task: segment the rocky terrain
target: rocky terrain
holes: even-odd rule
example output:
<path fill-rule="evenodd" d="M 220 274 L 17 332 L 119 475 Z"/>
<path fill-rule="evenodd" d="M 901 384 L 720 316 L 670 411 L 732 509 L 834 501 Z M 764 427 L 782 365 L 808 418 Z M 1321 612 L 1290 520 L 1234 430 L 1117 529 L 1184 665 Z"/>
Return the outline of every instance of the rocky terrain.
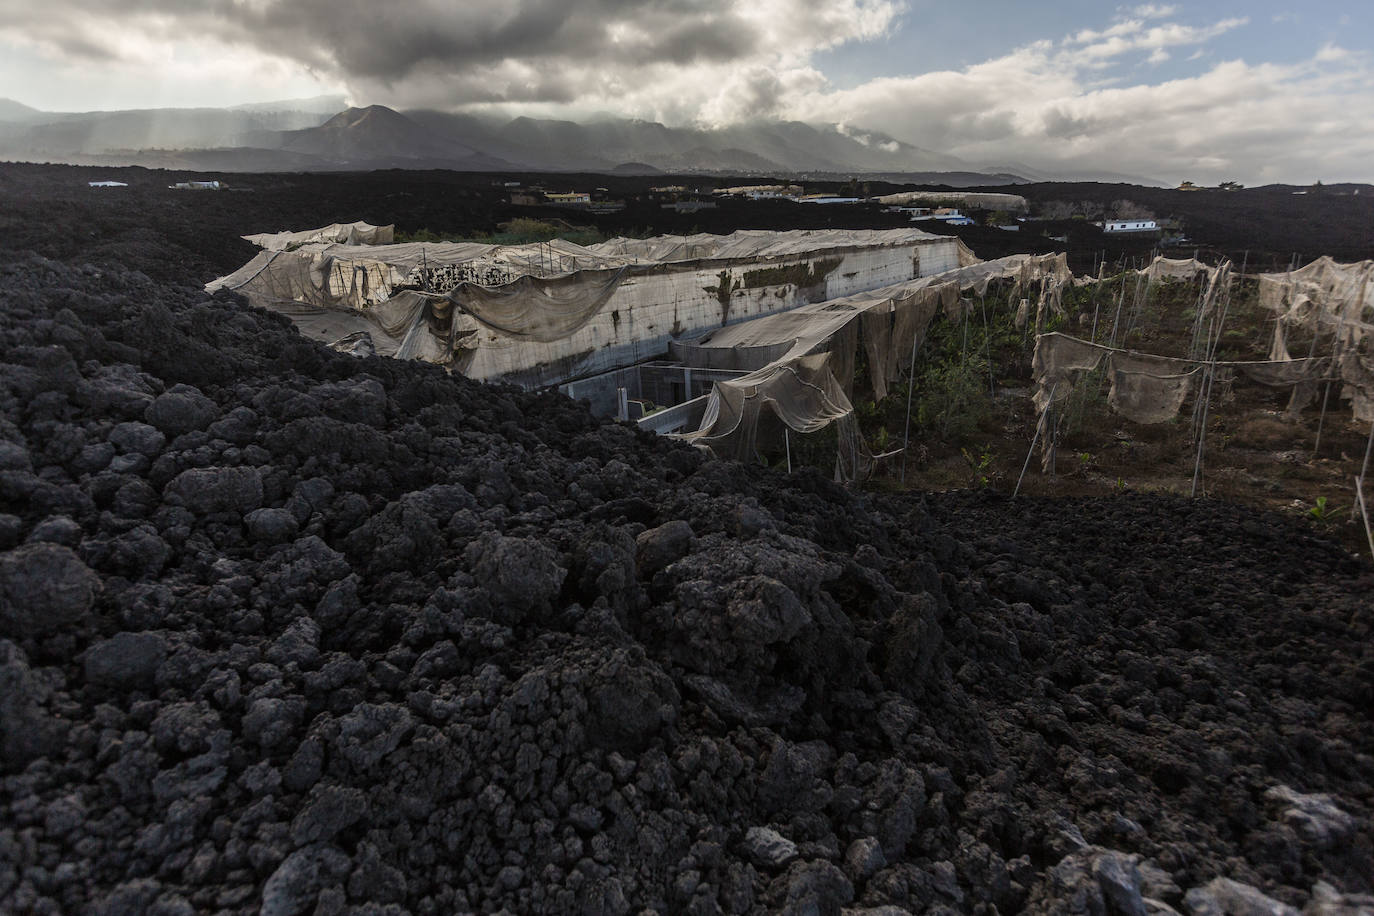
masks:
<path fill-rule="evenodd" d="M 732 464 L 591 416 L 561 397 L 479 385 L 426 366 L 345 356 L 303 340 L 283 318 L 199 291 L 207 242 L 146 233 L 81 236 L 92 216 L 73 202 L 54 212 L 73 240 L 59 261 L 9 247 L 0 266 L 0 910 L 18 913 L 841 913 L 1358 913 L 1374 908 L 1374 570 L 1295 522 L 1226 504 L 1138 494 L 1091 500 L 1010 500 L 988 493 L 893 495 L 847 492 L 811 472 L 790 475 Z"/>

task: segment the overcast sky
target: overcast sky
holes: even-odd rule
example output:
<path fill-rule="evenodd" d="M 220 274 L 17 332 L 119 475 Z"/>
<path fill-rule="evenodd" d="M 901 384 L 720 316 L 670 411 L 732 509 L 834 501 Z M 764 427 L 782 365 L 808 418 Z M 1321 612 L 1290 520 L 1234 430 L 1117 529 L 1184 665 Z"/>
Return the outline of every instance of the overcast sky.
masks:
<path fill-rule="evenodd" d="M 577 119 L 603 113 L 709 126 L 760 117 L 852 124 L 985 166 L 1026 163 L 1039 168 L 1115 170 L 1175 181 L 1374 181 L 1374 2 L 1233 0 L 1117 5 L 1089 0 L 945 0 L 507 0 L 503 3 L 419 0 L 0 0 L 0 95 L 46 110 L 225 105 L 340 92 L 355 104 L 482 109 Z"/>

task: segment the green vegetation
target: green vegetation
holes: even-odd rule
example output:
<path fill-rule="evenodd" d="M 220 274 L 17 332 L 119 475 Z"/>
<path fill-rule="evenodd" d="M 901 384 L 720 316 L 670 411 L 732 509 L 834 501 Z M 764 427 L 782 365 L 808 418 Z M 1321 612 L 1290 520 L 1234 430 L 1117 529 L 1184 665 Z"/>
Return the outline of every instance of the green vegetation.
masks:
<path fill-rule="evenodd" d="M 916 356 L 914 380 L 903 379 L 889 386 L 887 396 L 876 404 L 872 399 L 855 398 L 856 415 L 862 434 L 876 454 L 902 445 L 909 399 L 912 443 L 935 440 L 958 449 L 978 437 L 993 432 L 1004 419 L 998 414 L 991 396 L 999 378 L 1025 378 L 1029 373 L 1033 346 L 1026 330 L 1015 327 L 1014 318 L 1020 297 L 1010 298 L 1005 294 L 990 293 L 985 301 L 973 300 L 962 319 L 951 322 L 942 311 L 933 318 Z M 977 485 L 988 486 L 990 464 L 994 457 L 990 447 L 981 447 L 966 456 Z M 860 347 L 856 366 L 854 390 L 856 394 L 873 390 L 866 352 Z"/>
<path fill-rule="evenodd" d="M 1314 505 L 1307 510 L 1307 515 L 1315 521 L 1322 523 L 1327 523 L 1346 510 L 1329 505 L 1327 496 L 1317 496 Z"/>
<path fill-rule="evenodd" d="M 985 488 L 989 486 L 991 481 L 990 476 L 993 463 L 993 453 L 990 446 L 984 446 L 980 451 L 974 452 L 966 448 L 961 448 L 961 454 L 968 464 L 973 475 L 973 484 L 979 488 Z"/>

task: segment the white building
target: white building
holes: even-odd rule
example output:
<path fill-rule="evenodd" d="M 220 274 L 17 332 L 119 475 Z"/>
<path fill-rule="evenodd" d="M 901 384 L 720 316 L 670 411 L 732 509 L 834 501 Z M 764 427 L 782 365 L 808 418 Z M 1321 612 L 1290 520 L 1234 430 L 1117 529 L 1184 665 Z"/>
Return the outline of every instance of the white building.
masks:
<path fill-rule="evenodd" d="M 1157 221 L 1152 219 L 1134 219 L 1132 220 L 1112 220 L 1097 224 L 1102 227 L 1104 232 L 1110 233 L 1123 232 L 1141 232 L 1158 231 Z"/>
<path fill-rule="evenodd" d="M 963 226 L 974 225 L 975 221 L 970 217 L 962 213 L 958 208 L 936 208 L 928 218 L 938 220 L 952 226 Z"/>

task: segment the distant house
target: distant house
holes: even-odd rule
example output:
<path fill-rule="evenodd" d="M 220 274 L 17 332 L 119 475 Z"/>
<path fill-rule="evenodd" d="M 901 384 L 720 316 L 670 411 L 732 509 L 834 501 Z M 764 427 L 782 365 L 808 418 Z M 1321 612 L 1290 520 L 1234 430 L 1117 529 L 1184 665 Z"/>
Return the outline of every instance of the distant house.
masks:
<path fill-rule="evenodd" d="M 221 182 L 217 180 L 192 180 L 194 181 L 180 182 L 170 186 L 172 189 L 187 190 L 221 190 L 223 186 Z"/>
<path fill-rule="evenodd" d="M 109 188 L 128 187 L 127 183 L 110 180 L 100 180 L 98 181 L 92 181 L 88 182 L 89 187 L 94 188 Z"/>
<path fill-rule="evenodd" d="M 809 204 L 853 204 L 860 203 L 863 199 L 856 197 L 847 197 L 819 194 L 808 195 L 797 198 L 797 202 Z"/>
<path fill-rule="evenodd" d="M 957 208 L 941 207 L 934 210 L 928 218 L 938 220 L 952 226 L 967 226 L 975 224 L 975 220 L 964 214 Z"/>
<path fill-rule="evenodd" d="M 1099 224 L 1105 233 L 1144 232 L 1151 232 L 1158 231 L 1159 227 L 1156 220 L 1150 219 L 1135 219 L 1131 220 L 1110 220 Z"/>
<path fill-rule="evenodd" d="M 896 213 L 906 213 L 911 220 L 923 219 L 929 217 L 933 211 L 928 207 L 889 206 L 891 207 L 885 207 L 883 212 Z"/>
<path fill-rule="evenodd" d="M 545 195 L 547 202 L 556 206 L 589 206 L 591 202 L 590 192 L 552 192 Z"/>

